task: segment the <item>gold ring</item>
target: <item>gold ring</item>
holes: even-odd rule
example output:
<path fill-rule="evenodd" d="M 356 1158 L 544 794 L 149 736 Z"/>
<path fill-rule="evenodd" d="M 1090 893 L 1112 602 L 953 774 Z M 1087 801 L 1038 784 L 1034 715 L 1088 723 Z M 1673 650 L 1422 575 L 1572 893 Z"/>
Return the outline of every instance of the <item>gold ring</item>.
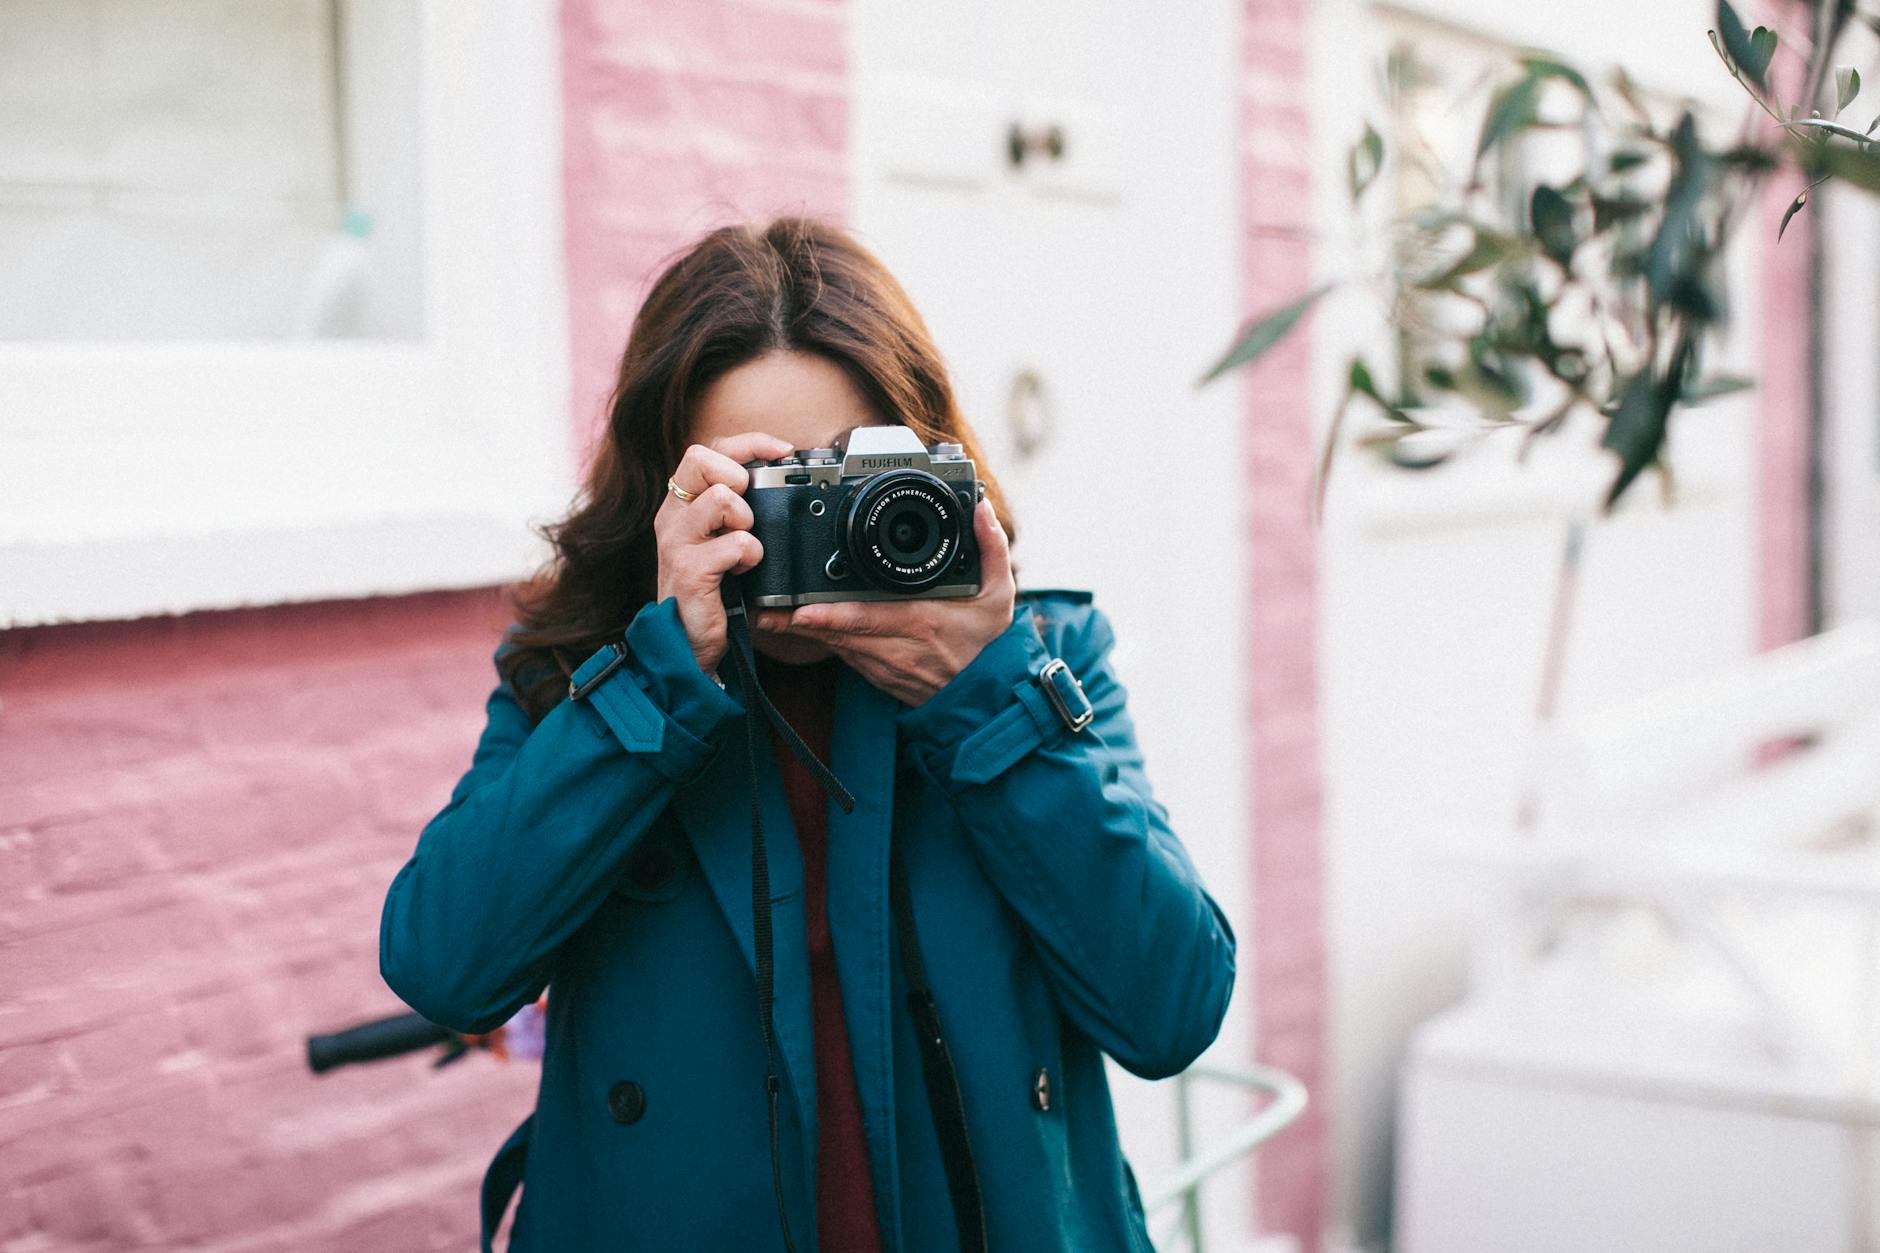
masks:
<path fill-rule="evenodd" d="M 684 503 L 688 503 L 696 499 L 698 494 L 687 490 L 682 487 L 673 479 L 669 477 L 668 484 L 668 491 Z"/>

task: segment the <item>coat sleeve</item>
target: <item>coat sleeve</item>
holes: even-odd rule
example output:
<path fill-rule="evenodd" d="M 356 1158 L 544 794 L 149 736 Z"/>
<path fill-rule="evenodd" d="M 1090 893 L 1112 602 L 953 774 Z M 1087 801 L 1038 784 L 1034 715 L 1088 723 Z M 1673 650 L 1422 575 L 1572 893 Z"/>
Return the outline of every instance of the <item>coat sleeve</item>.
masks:
<path fill-rule="evenodd" d="M 1105 1051 L 1133 1073 L 1156 1079 L 1182 1071 L 1213 1041 L 1225 1016 L 1235 973 L 1235 935 L 1171 828 L 1166 810 L 1152 795 L 1122 687 L 1108 659 L 1114 637 L 1107 620 L 1094 606 L 1073 606 L 1057 644 L 1094 708 L 1095 720 L 1081 731 L 1070 733 L 1043 697 L 1035 677 L 1051 658 L 1030 603 L 1021 600 L 1012 625 L 926 703 L 899 715 L 905 753 L 956 808 L 985 872 L 1034 937 L 1064 1012 Z"/>
<path fill-rule="evenodd" d="M 501 1024 L 547 985 L 554 951 L 604 900 L 626 859 L 666 806 L 675 788 L 704 770 L 726 726 L 743 708 L 698 668 L 670 598 L 642 608 L 626 631 L 624 660 L 579 700 L 562 700 L 534 727 L 502 682 L 487 701 L 487 721 L 471 763 L 442 810 L 422 829 L 413 854 L 392 880 L 381 912 L 380 960 L 383 979 L 411 1007 L 441 1026 L 481 1033 Z M 580 681 L 601 670 L 615 652 L 603 648 L 575 672 Z"/>

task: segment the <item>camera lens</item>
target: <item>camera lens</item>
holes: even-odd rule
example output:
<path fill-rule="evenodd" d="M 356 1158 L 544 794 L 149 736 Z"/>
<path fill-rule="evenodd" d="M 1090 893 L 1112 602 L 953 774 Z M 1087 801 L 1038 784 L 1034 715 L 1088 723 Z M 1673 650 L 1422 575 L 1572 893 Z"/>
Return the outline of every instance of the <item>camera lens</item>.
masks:
<path fill-rule="evenodd" d="M 949 572 L 959 552 L 963 513 L 952 488 L 934 476 L 918 469 L 885 472 L 862 482 L 851 496 L 842 534 L 851 569 L 869 584 L 884 590 L 914 591 L 937 583 Z"/>
<path fill-rule="evenodd" d="M 930 548 L 934 532 L 929 516 L 918 509 L 903 506 L 882 527 L 887 549 L 900 562 L 914 564 L 922 560 Z"/>

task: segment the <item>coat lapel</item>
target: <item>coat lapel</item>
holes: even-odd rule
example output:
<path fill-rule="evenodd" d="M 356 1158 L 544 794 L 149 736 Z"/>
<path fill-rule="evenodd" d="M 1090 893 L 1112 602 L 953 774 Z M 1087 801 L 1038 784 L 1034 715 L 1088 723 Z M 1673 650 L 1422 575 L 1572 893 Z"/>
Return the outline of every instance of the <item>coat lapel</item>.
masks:
<path fill-rule="evenodd" d="M 838 671 L 831 767 L 857 800 L 854 812 L 845 815 L 832 801 L 829 810 L 828 910 L 850 1046 L 884 1235 L 892 1249 L 901 1247 L 891 1022 L 890 917 L 888 898 L 888 860 L 897 749 L 895 716 L 902 706 L 843 664 Z"/>
<path fill-rule="evenodd" d="M 829 801 L 828 909 L 848 1035 L 884 1234 L 895 1249 L 901 1245 L 893 1079 L 888 860 L 897 750 L 895 717 L 901 706 L 845 665 L 838 665 L 830 768 L 857 799 L 851 814 Z M 773 1013 L 782 1067 L 803 1115 L 804 1161 L 814 1163 L 816 1139 L 813 1030 L 803 906 L 803 864 L 768 734 L 757 744 L 756 769 L 771 883 L 776 996 Z M 751 820 L 747 760 L 741 728 L 734 730 L 706 770 L 674 798 L 675 811 L 748 966 L 755 972 L 751 909 Z"/>
<path fill-rule="evenodd" d="M 809 1189 L 807 1215 L 814 1216 L 813 1182 L 817 1129 L 810 991 L 803 904 L 803 864 L 768 734 L 763 734 L 756 745 L 757 790 L 765 837 L 772 911 L 774 989 L 773 1018 L 779 1069 L 795 1098 L 803 1140 L 802 1149 Z M 700 867 L 754 978 L 755 956 L 752 910 L 752 814 L 743 726 L 733 729 L 705 772 L 675 794 L 673 807 L 693 846 Z M 752 1083 L 752 1100 L 762 1103 L 761 1085 Z M 749 1013 L 758 1013 L 753 993 Z"/>

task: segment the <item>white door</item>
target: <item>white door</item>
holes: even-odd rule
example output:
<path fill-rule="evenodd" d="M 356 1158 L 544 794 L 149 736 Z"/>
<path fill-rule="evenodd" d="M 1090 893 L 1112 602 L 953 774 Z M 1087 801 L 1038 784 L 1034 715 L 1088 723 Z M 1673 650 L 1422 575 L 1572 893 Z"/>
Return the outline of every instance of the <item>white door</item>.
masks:
<path fill-rule="evenodd" d="M 1238 287 L 1233 115 L 1239 20 L 1224 0 L 1187 0 L 1150 6 L 1111 0 L 1055 0 L 1015 5 L 983 0 L 859 5 L 856 43 L 855 228 L 905 283 L 947 358 L 962 402 L 1010 499 L 1020 535 L 1014 554 L 1023 586 L 1090 588 L 1117 628 L 1117 671 L 1127 685 L 1157 794 L 1241 936 L 1251 936 L 1244 881 L 1250 855 L 1243 819 L 1239 638 L 1241 498 L 1235 430 L 1242 399 L 1233 383 L 1197 393 L 1193 382 L 1234 329 Z M 1146 1189 L 1172 1161 L 1172 1091 L 1113 1072 L 1127 1148 Z M 1220 1214 L 1210 1235 L 1240 1232 L 1249 1217 L 1244 1170 L 1211 1190 Z M 1217 1056 L 1248 1056 L 1237 1013 Z"/>

